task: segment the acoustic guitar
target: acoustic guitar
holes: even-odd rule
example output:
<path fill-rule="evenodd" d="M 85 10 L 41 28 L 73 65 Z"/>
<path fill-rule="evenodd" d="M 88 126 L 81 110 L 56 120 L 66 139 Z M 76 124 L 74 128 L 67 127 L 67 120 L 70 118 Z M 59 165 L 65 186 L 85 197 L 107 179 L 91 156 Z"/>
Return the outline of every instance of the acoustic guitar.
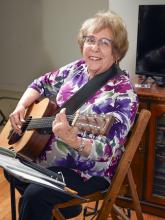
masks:
<path fill-rule="evenodd" d="M 39 102 L 32 105 L 26 112 L 25 121 L 22 125 L 21 129 L 23 134 L 19 135 L 14 133 L 9 120 L 2 131 L 0 135 L 0 146 L 6 147 L 10 149 L 10 148 L 14 148 L 15 151 L 31 159 L 35 159 L 42 151 L 47 143 L 51 135 L 53 135 L 51 131 L 52 127 L 52 123 L 55 117 L 54 115 L 60 110 L 54 107 L 56 106 L 50 100 L 46 98 Z M 79 131 L 86 131 L 87 133 L 91 133 L 95 135 L 106 135 L 111 127 L 114 121 L 114 116 L 111 114 L 97 114 L 91 115 L 79 114 L 75 113 L 74 115 L 67 115 L 67 119 L 71 125 L 77 127 Z"/>

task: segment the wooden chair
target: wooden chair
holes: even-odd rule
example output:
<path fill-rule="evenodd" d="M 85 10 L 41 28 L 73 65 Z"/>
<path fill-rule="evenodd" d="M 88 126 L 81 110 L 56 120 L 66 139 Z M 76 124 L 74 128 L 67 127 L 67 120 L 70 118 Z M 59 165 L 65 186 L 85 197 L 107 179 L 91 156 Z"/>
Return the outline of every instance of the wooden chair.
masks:
<path fill-rule="evenodd" d="M 89 199 L 87 203 L 102 200 L 101 206 L 96 215 L 96 220 L 106 220 L 110 214 L 113 219 L 129 219 L 123 212 L 115 203 L 117 198 L 120 194 L 126 177 L 128 180 L 129 186 L 131 193 L 133 208 L 135 210 L 136 214 L 138 220 L 142 220 L 143 218 L 142 212 L 136 188 L 132 174 L 131 168 L 130 166 L 136 151 L 138 147 L 141 140 L 150 118 L 151 112 L 143 109 L 138 115 L 137 119 L 132 127 L 130 137 L 128 134 L 128 139 L 125 145 L 125 152 L 124 152 L 112 181 L 112 183 L 109 188 L 106 192 L 98 192 L 83 197 Z M 71 201 L 65 202 L 61 204 L 56 205 L 53 210 L 53 217 L 57 220 L 65 220 L 65 219 L 60 212 L 58 208 L 62 208 L 78 204 L 84 203 L 84 201 L 77 199 L 72 199 Z"/>

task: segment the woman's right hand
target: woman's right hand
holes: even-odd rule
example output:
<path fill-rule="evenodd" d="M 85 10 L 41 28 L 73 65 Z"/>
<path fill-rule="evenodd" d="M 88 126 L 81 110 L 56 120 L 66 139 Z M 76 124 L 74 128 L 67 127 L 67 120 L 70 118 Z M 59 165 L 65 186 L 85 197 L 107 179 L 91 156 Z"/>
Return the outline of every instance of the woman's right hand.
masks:
<path fill-rule="evenodd" d="M 39 92 L 36 90 L 32 88 L 27 88 L 27 89 L 24 93 L 17 105 L 14 111 L 9 115 L 9 120 L 10 118 L 11 125 L 13 129 L 16 133 L 21 134 L 22 132 L 21 130 L 22 124 L 25 120 L 24 121 L 26 110 L 27 108 L 37 100 L 39 100 L 40 96 L 41 96 Z"/>
<path fill-rule="evenodd" d="M 18 104 L 14 111 L 9 115 L 9 120 L 10 118 L 11 125 L 13 129 L 16 133 L 21 134 L 21 130 L 22 124 L 25 120 L 24 119 L 26 110 L 24 106 L 22 104 Z"/>

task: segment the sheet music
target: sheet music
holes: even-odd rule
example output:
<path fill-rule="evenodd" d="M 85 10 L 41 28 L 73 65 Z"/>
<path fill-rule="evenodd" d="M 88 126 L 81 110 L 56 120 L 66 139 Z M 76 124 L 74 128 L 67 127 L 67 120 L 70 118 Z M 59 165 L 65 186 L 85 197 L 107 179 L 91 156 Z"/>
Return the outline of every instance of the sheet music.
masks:
<path fill-rule="evenodd" d="M 65 183 L 59 182 L 59 181 L 45 175 L 21 163 L 18 159 L 3 155 L 0 154 L 0 166 L 14 176 L 21 180 L 25 182 L 34 183 L 56 190 L 69 195 L 76 198 L 83 199 L 83 200 L 85 199 L 77 195 L 67 191 L 65 191 Z M 60 187 L 60 185 L 62 186 L 64 187 Z"/>
<path fill-rule="evenodd" d="M 58 187 L 53 184 L 52 184 L 48 182 L 49 181 L 53 182 L 56 184 L 60 184 L 65 186 L 65 184 L 55 180 L 33 169 L 21 163 L 18 159 L 12 158 L 9 157 L 4 155 L 0 155 L 0 166 L 2 167 L 10 173 L 14 175 L 23 181 L 27 181 L 34 180 L 41 183 L 45 184 L 54 188 Z M 49 180 L 47 181 L 45 180 Z"/>

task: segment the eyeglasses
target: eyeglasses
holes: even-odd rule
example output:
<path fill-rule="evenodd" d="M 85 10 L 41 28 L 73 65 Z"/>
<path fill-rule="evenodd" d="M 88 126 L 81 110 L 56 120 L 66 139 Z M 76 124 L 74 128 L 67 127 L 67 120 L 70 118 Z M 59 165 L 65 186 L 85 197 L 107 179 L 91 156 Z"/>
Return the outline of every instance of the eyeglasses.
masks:
<path fill-rule="evenodd" d="M 112 40 L 107 38 L 102 38 L 98 40 L 95 40 L 97 39 L 93 36 L 84 36 L 83 38 L 85 43 L 90 46 L 96 45 L 96 44 L 100 46 L 101 48 L 106 49 L 110 47 L 112 43 Z"/>

